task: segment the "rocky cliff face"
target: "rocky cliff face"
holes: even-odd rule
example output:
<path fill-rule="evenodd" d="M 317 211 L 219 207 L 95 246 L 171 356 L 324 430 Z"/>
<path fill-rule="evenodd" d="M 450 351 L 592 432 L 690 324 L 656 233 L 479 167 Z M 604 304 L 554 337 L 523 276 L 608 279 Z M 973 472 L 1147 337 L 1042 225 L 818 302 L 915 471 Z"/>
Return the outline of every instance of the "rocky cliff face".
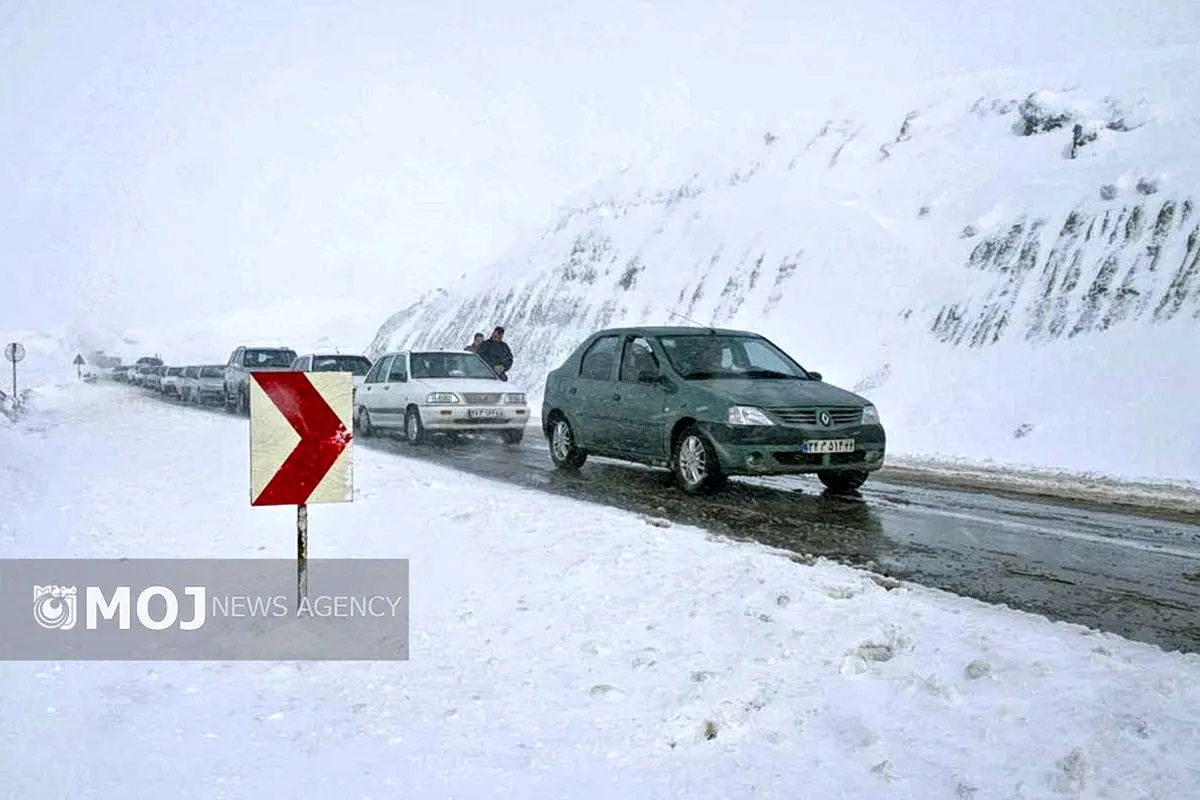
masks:
<path fill-rule="evenodd" d="M 389 349 L 465 346 L 473 332 L 504 324 L 517 357 L 513 380 L 531 392 L 540 392 L 543 376 L 593 330 L 623 324 L 696 324 L 751 328 L 766 333 L 805 363 L 856 389 L 882 387 L 899 360 L 936 360 L 939 347 L 982 350 L 1006 342 L 1035 346 L 1093 336 L 1124 326 L 1184 323 L 1200 331 L 1200 223 L 1194 211 L 1194 176 L 1169 168 L 1192 157 L 1182 119 L 1155 117 L 1154 104 L 1139 94 L 1119 100 L 1109 87 L 1053 93 L 1013 75 L 1008 86 L 956 86 L 927 100 L 828 119 L 810 118 L 747 145 L 741 155 L 712 154 L 713 164 L 683 164 L 655 185 L 636 187 L 637 175 L 622 176 L 582 207 L 568 209 L 541 239 L 473 278 L 423 298 L 385 321 L 371 347 L 372 356 Z"/>

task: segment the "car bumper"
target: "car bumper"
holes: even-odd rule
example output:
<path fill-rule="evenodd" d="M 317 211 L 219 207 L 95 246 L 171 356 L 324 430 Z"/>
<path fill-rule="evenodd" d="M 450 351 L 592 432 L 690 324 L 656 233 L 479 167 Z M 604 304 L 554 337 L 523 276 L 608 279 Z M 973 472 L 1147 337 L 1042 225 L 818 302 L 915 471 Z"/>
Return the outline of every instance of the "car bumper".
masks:
<path fill-rule="evenodd" d="M 470 406 L 458 407 L 436 406 L 422 406 L 420 410 L 422 423 L 427 431 L 450 431 L 466 432 L 475 431 L 494 431 L 523 429 L 529 422 L 529 411 L 527 407 L 519 406 Z"/>
<path fill-rule="evenodd" d="M 848 426 L 835 429 L 793 426 L 736 426 L 709 424 L 701 426 L 712 443 L 725 473 L 750 475 L 797 474 L 825 471 L 873 471 L 883 467 L 886 448 L 886 434 L 881 425 Z M 803 450 L 804 441 L 853 439 L 853 451 L 832 453 L 808 453 Z"/>

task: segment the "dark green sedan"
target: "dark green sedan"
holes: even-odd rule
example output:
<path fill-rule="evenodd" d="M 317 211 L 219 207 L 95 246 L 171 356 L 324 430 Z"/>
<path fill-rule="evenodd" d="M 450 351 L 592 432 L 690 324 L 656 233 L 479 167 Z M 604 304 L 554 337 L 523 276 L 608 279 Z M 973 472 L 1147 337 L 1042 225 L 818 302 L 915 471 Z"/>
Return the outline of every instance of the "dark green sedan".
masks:
<path fill-rule="evenodd" d="M 546 380 L 541 419 L 555 465 L 562 469 L 578 469 L 590 454 L 671 469 L 684 492 L 693 493 L 720 488 L 727 476 L 814 473 L 832 492 L 852 492 L 864 483 L 870 472 L 883 466 L 886 438 L 876 408 L 865 398 L 823 382 L 820 373 L 808 371 L 766 338 L 751 332 L 690 327 L 611 328 L 591 335 Z"/>

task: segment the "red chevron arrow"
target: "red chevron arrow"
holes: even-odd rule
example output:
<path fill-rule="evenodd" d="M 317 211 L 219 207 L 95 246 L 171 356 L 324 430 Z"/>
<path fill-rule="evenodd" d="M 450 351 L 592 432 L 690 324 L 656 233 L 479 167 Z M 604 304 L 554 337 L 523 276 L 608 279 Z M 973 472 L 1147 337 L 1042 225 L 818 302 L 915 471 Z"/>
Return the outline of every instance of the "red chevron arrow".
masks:
<path fill-rule="evenodd" d="M 260 372 L 251 375 L 300 436 L 301 440 L 251 505 L 255 506 L 304 504 L 352 439 L 352 434 L 303 372 Z"/>

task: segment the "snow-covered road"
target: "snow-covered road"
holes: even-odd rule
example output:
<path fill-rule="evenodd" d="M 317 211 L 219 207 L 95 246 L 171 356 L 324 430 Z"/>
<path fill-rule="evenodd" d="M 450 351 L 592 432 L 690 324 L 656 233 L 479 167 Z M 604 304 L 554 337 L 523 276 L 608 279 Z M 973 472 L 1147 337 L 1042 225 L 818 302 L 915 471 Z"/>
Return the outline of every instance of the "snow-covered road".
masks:
<path fill-rule="evenodd" d="M 1186 797 L 1200 785 L 1200 660 L 918 587 L 886 588 L 862 572 L 822 562 L 806 567 L 761 546 L 716 540 L 693 528 L 652 526 L 637 516 L 359 447 L 354 504 L 312 507 L 311 557 L 402 557 L 412 559 L 412 660 L 380 663 L 7 663 L 0 665 L 1 795 L 7 797 L 523 797 L 901 798 Z M 32 411 L 19 427 L 0 425 L 0 555 L 7 557 L 291 557 L 293 510 L 248 507 L 245 421 L 174 408 L 113 386 L 74 386 L 35 392 Z"/>

